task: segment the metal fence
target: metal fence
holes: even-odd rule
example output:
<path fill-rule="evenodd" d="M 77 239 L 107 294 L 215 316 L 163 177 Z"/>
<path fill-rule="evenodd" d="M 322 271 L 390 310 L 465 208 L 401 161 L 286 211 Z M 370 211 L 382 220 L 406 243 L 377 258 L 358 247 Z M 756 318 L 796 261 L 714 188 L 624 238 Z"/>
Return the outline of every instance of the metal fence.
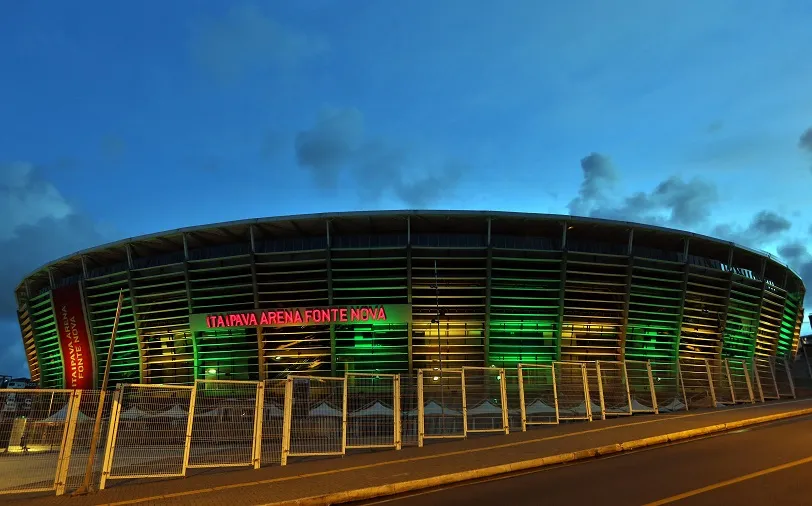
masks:
<path fill-rule="evenodd" d="M 423 369 L 412 375 L 348 373 L 340 378 L 299 375 L 264 382 L 198 380 L 191 386 L 124 384 L 110 392 L 59 390 L 0 390 L 0 494 L 39 492 L 61 494 L 80 488 L 87 479 L 101 490 L 112 480 L 186 476 L 191 468 L 285 465 L 292 459 L 346 454 L 357 449 L 400 449 L 404 445 L 423 446 L 427 440 L 458 439 L 481 433 L 504 433 L 568 421 L 713 407 L 725 404 L 761 402 L 796 395 L 788 361 L 756 358 L 751 361 L 736 359 L 711 360 L 682 358 L 679 362 L 611 361 L 574 362 L 560 361 L 547 364 L 521 364 L 515 369 L 495 368 Z M 89 455 L 97 413 L 101 415 L 96 455 Z"/>
<path fill-rule="evenodd" d="M 517 368 L 519 398 L 521 421 L 521 430 L 526 431 L 528 425 L 559 424 L 559 416 L 555 368 L 551 365 L 519 364 Z"/>

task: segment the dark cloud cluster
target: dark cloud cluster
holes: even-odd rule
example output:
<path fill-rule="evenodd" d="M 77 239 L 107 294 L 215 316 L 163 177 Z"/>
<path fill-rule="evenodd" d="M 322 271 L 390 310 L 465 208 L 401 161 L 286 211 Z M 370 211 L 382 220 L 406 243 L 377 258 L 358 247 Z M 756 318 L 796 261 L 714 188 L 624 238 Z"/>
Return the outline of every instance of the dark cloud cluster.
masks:
<path fill-rule="evenodd" d="M 569 204 L 570 214 L 643 222 L 681 227 L 692 227 L 705 223 L 718 197 L 716 187 L 712 184 L 697 178 L 685 181 L 679 176 L 671 176 L 660 183 L 650 192 L 638 192 L 624 198 L 616 199 L 617 190 L 616 185 L 620 178 L 609 157 L 598 153 L 593 153 L 581 160 L 583 179 L 577 196 Z"/>
<path fill-rule="evenodd" d="M 756 214 L 748 225 L 742 228 L 734 225 L 726 224 L 717 225 L 713 230 L 713 235 L 722 238 L 747 246 L 760 249 L 766 244 L 773 243 L 781 238 L 782 235 L 790 230 L 792 223 L 786 218 L 772 211 L 766 210 L 762 210 Z"/>
<path fill-rule="evenodd" d="M 363 114 L 355 108 L 324 110 L 315 125 L 297 134 L 294 143 L 295 154 L 298 165 L 311 173 L 317 184 L 324 189 L 334 189 L 351 180 L 353 189 L 367 202 L 374 201 L 387 191 L 411 207 L 421 207 L 430 205 L 456 187 L 465 170 L 465 165 L 455 160 L 447 160 L 434 166 L 426 167 L 419 162 L 411 150 L 379 139 L 368 139 L 365 132 Z"/>
<path fill-rule="evenodd" d="M 191 41 L 192 54 L 203 67 L 219 78 L 234 78 L 251 71 L 264 71 L 281 67 L 290 66 L 317 55 L 327 50 L 327 43 L 319 36 L 297 32 L 281 25 L 257 7 L 252 5 L 234 6 L 221 20 L 202 20 L 194 26 Z"/>
<path fill-rule="evenodd" d="M 812 127 L 810 127 L 800 136 L 799 141 L 799 148 L 808 154 L 812 156 Z M 812 166 L 810 166 L 810 171 L 812 171 Z M 810 232 L 812 235 L 812 228 Z"/>
<path fill-rule="evenodd" d="M 26 163 L 0 163 L 0 264 L 3 268 L 0 272 L 0 351 L 0 374 L 24 374 L 27 369 L 16 319 L 15 289 L 24 276 L 41 265 L 67 254 L 103 242 L 103 238 L 92 221 L 78 212 L 66 201 L 55 187 L 40 177 L 35 167 Z"/>

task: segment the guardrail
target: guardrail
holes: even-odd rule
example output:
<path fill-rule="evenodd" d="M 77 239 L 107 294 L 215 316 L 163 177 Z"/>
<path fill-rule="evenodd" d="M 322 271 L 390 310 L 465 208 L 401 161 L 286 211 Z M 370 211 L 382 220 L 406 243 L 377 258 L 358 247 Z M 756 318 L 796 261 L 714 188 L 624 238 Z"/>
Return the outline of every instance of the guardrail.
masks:
<path fill-rule="evenodd" d="M 545 364 L 521 364 L 515 369 L 494 368 L 418 369 L 416 377 L 352 372 L 338 378 L 301 375 L 266 382 L 199 380 L 190 386 L 119 384 L 113 394 L 102 396 L 99 390 L 51 390 L 29 389 L 0 390 L 0 494 L 53 491 L 57 496 L 81 487 L 90 457 L 91 439 L 99 402 L 103 399 L 100 441 L 93 459 L 92 484 L 102 490 L 113 480 L 186 476 L 190 468 L 231 467 L 257 468 L 276 464 L 285 465 L 298 457 L 340 456 L 357 449 L 399 449 L 408 445 L 422 446 L 431 439 L 464 438 L 480 434 L 525 431 L 566 420 L 587 420 L 756 402 L 796 395 L 788 361 L 682 360 L 677 363 L 632 361 L 556 362 Z"/>

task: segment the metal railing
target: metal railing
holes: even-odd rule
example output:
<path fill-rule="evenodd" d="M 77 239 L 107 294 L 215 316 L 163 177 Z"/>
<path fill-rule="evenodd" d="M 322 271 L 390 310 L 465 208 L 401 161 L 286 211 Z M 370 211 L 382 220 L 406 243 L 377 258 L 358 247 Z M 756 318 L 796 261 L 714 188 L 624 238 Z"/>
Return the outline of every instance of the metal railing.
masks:
<path fill-rule="evenodd" d="M 545 364 L 519 364 L 515 369 L 474 367 L 455 369 L 421 369 L 413 376 L 347 372 L 344 377 L 297 375 L 262 382 L 248 381 L 198 380 L 191 386 L 124 384 L 105 394 L 97 390 L 0 390 L 0 494 L 50 491 L 58 495 L 81 489 L 92 457 L 93 465 L 88 475 L 100 490 L 115 480 L 186 476 L 193 468 L 286 465 L 293 459 L 317 456 L 340 456 L 359 449 L 400 449 L 404 445 L 424 446 L 425 441 L 466 438 L 479 433 L 503 433 L 571 421 L 636 414 L 713 407 L 725 404 L 761 402 L 796 395 L 787 360 L 766 360 L 757 357 L 751 361 L 736 359 L 682 359 L 678 362 L 614 361 L 558 361 Z M 96 413 L 102 416 L 96 456 L 90 456 Z"/>

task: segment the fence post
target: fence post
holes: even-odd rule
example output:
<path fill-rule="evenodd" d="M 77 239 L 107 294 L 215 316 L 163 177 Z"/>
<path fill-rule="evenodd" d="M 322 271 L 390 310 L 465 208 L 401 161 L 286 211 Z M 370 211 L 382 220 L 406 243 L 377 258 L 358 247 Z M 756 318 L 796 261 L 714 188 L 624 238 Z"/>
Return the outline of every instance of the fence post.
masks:
<path fill-rule="evenodd" d="M 769 362 L 770 366 L 770 371 L 772 375 L 772 379 L 776 394 L 776 398 L 780 400 L 780 391 L 778 386 L 776 370 L 775 361 L 772 356 Z"/>
<path fill-rule="evenodd" d="M 724 372 L 726 373 L 731 396 L 732 402 L 735 405 L 737 401 L 734 388 L 729 366 L 729 359 L 725 357 L 724 362 Z"/>
<path fill-rule="evenodd" d="M 468 430 L 467 409 L 467 405 L 465 377 L 465 368 L 463 367 L 460 372 L 461 378 L 462 404 L 463 433 L 463 437 L 467 439 Z M 441 369 L 441 384 L 440 386 L 441 390 L 445 388 L 442 381 L 443 377 L 442 375 L 443 371 Z M 445 412 L 445 406 L 442 407 L 442 412 Z"/>
<path fill-rule="evenodd" d="M 757 361 L 754 357 L 751 363 L 751 372 L 755 385 L 755 389 L 758 395 L 758 401 L 764 404 L 765 400 L 758 370 Z"/>
<path fill-rule="evenodd" d="M 259 469 L 261 465 L 262 435 L 263 431 L 264 409 L 264 380 L 257 383 L 255 406 L 255 413 L 253 433 L 252 461 L 254 469 Z"/>
<path fill-rule="evenodd" d="M 425 414 L 423 385 L 424 377 L 422 369 L 417 372 L 417 421 L 418 425 L 417 429 L 418 433 L 418 447 L 424 447 L 424 435 L 425 425 L 424 418 Z"/>
<path fill-rule="evenodd" d="M 118 384 L 112 398 L 110 422 L 109 423 L 102 470 L 100 479 L 99 490 L 104 490 L 106 481 L 111 472 L 115 451 L 115 443 L 118 431 L 118 427 L 123 395 L 123 384 Z M 100 391 L 100 403 L 104 403 L 105 391 Z"/>
<path fill-rule="evenodd" d="M 741 362 L 741 366 L 743 370 L 749 397 L 749 402 L 754 405 L 755 402 L 754 393 L 751 382 L 746 360 L 742 359 Z"/>
<path fill-rule="evenodd" d="M 507 393 L 506 389 L 507 385 L 506 380 L 506 372 L 504 368 L 500 368 L 500 397 L 502 408 L 502 419 L 504 432 L 507 436 L 509 433 L 509 419 L 508 410 Z"/>
<path fill-rule="evenodd" d="M 518 387 L 520 407 L 521 426 L 522 432 L 526 432 L 526 405 L 524 395 L 523 376 L 523 372 L 522 365 L 518 364 L 517 368 L 518 380 Z M 555 389 L 555 384 L 553 388 Z"/>
<path fill-rule="evenodd" d="M 715 385 L 714 385 L 712 372 L 709 359 L 704 359 L 705 364 L 706 368 L 707 376 L 709 383 L 709 392 L 711 396 L 712 407 L 715 408 L 717 407 L 716 395 L 715 390 Z"/>
<path fill-rule="evenodd" d="M 595 361 L 595 367 L 597 382 L 599 398 L 599 405 L 601 416 L 601 420 L 605 420 L 606 418 L 605 404 L 604 397 L 602 381 L 602 377 L 600 367 L 600 361 Z M 590 402 L 590 411 L 591 409 L 591 400 Z"/>
<path fill-rule="evenodd" d="M 186 473 L 190 458 L 191 445 L 195 406 L 199 380 L 195 380 L 194 384 L 191 391 L 190 398 L 189 410 L 187 418 L 187 423 L 186 432 L 184 440 L 184 450 L 182 470 L 182 476 L 186 476 Z"/>
<path fill-rule="evenodd" d="M 343 381 L 342 404 L 342 431 L 341 454 L 344 455 L 346 454 L 346 446 L 348 423 L 347 419 L 348 417 L 347 411 L 348 409 L 348 380 L 346 372 Z"/>
<path fill-rule="evenodd" d="M 581 363 L 580 365 L 582 378 L 583 382 L 585 402 L 585 412 L 587 416 L 588 421 L 593 421 L 592 415 L 591 400 L 589 389 L 588 380 L 588 376 L 587 369 L 585 364 Z"/>
<path fill-rule="evenodd" d="M 633 415 L 633 405 L 630 390 L 629 384 L 628 373 L 626 365 L 626 361 L 625 360 L 621 362 L 622 372 L 622 377 L 625 385 L 626 395 L 628 402 L 629 415 Z"/>
<path fill-rule="evenodd" d="M 393 395 L 394 393 L 393 404 L 394 430 L 395 446 L 396 450 L 402 450 L 402 432 L 401 409 L 401 394 L 400 390 L 401 386 L 401 378 L 400 374 L 394 376 Z"/>
<path fill-rule="evenodd" d="M 82 394 L 82 390 L 74 390 L 70 398 L 66 412 L 66 425 L 63 431 L 63 435 L 62 442 L 59 454 L 55 478 L 55 490 L 57 496 L 65 494 L 66 484 L 69 466 L 81 399 Z"/>
<path fill-rule="evenodd" d="M 287 376 L 285 386 L 285 395 L 283 413 L 283 426 L 282 443 L 280 461 L 280 465 L 283 466 L 287 465 L 287 459 L 290 452 L 291 427 L 292 421 L 293 395 L 293 378 Z"/>
<path fill-rule="evenodd" d="M 791 367 L 788 359 L 784 358 L 783 360 L 788 382 L 790 389 L 792 398 L 794 399 L 796 398 L 796 394 L 795 390 L 794 381 L 792 377 Z"/>
<path fill-rule="evenodd" d="M 560 424 L 559 406 L 556 374 L 554 365 L 551 365 L 552 388 L 553 392 L 554 403 L 555 413 L 555 423 Z"/>
<path fill-rule="evenodd" d="M 651 399 L 654 415 L 659 413 L 657 396 L 656 394 L 655 385 L 651 363 L 648 359 L 646 365 L 647 374 L 649 382 Z M 683 393 L 684 395 L 684 388 Z"/>

